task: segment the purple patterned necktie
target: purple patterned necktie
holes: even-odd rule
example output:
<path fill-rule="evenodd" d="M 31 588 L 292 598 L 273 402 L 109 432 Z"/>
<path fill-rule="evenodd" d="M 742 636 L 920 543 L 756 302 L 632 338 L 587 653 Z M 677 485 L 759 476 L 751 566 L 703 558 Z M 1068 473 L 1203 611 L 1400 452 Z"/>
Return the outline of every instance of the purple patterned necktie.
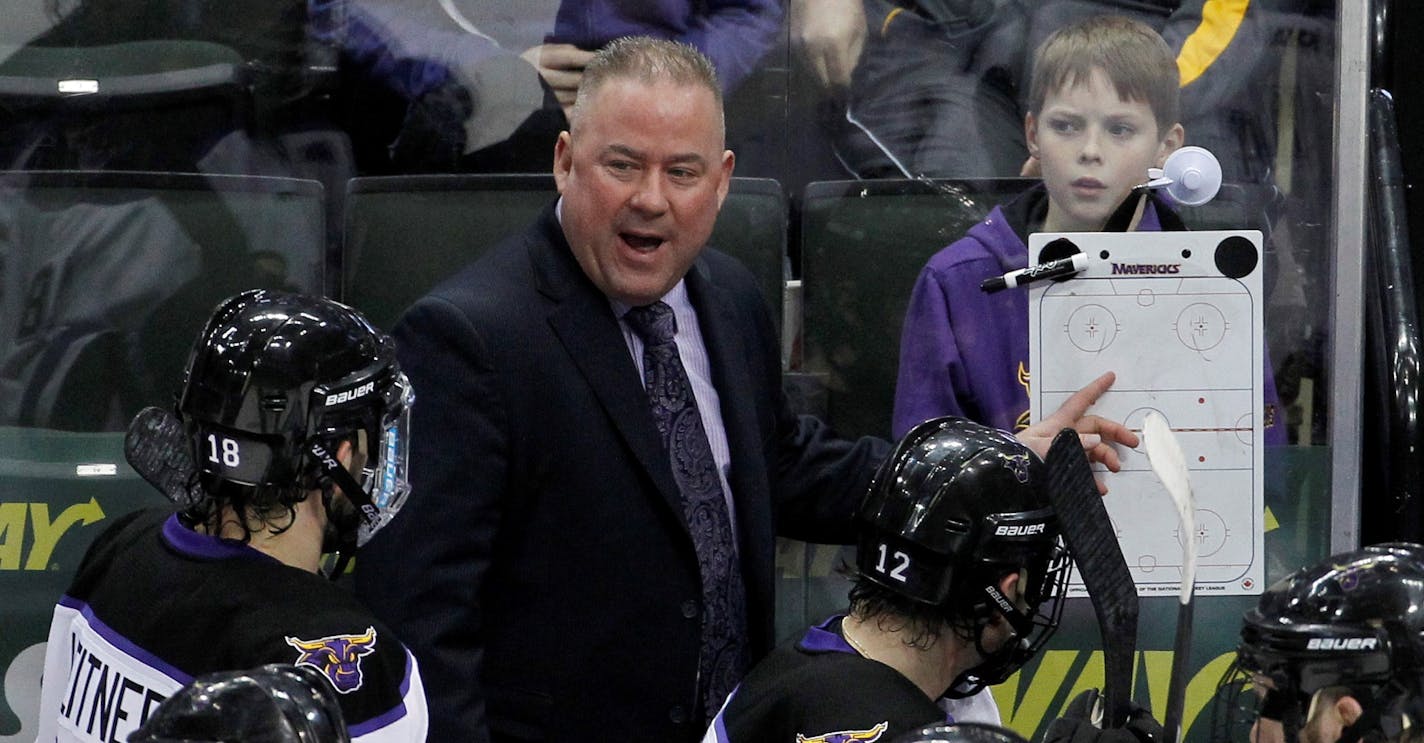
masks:
<path fill-rule="evenodd" d="M 671 458 L 672 469 L 681 492 L 683 509 L 699 560 L 703 590 L 702 639 L 699 668 L 699 686 L 707 719 L 711 719 L 748 667 L 745 588 L 734 544 L 734 536 L 727 502 L 689 380 L 674 342 L 676 323 L 672 308 L 662 302 L 630 309 L 624 318 L 644 343 L 644 382 L 655 422 Z"/>

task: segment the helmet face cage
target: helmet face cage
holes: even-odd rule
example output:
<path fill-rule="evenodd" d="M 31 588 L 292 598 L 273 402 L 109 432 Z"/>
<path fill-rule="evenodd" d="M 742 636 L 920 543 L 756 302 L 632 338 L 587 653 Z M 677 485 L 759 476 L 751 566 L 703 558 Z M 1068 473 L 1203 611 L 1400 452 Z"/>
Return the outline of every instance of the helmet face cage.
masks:
<path fill-rule="evenodd" d="M 361 516 L 355 537 L 356 546 L 363 546 L 377 532 L 392 520 L 403 505 L 411 490 L 408 477 L 410 413 L 415 397 L 407 378 L 390 364 L 380 364 L 361 370 L 332 385 L 313 388 L 308 427 L 317 446 L 313 453 L 327 476 L 334 476 Z M 347 478 L 323 462 L 322 451 L 353 433 L 357 433 L 363 459 L 353 481 L 341 482 Z"/>
<path fill-rule="evenodd" d="M 962 674 L 952 687 L 949 696 L 960 697 L 976 693 L 984 687 L 1002 683 L 1034 657 L 1055 633 L 1061 618 L 1072 561 L 1065 542 L 1054 529 L 1045 550 L 1037 551 L 1016 564 L 1022 565 L 1020 594 L 1028 611 L 1021 611 L 1016 607 L 1006 608 L 999 602 L 1007 597 L 997 596 L 996 577 L 1011 571 L 1012 563 L 990 563 L 976 572 L 980 577 L 978 591 L 984 610 L 999 611 L 1013 627 L 1014 633 L 997 651 L 990 652 L 982 646 L 983 630 L 987 623 L 982 619 L 976 627 L 976 646 L 985 661 Z M 997 514 L 985 520 L 997 520 Z"/>
<path fill-rule="evenodd" d="M 1210 739 L 1216 743 L 1234 743 L 1261 739 L 1254 729 L 1263 720 L 1273 721 L 1281 726 L 1283 741 L 1297 741 L 1308 722 L 1313 706 L 1346 695 L 1356 698 L 1362 709 L 1361 717 L 1342 731 L 1339 741 L 1375 743 L 1404 740 L 1401 736 L 1414 721 L 1419 699 L 1397 681 L 1382 683 L 1325 684 L 1309 694 L 1293 683 L 1280 684 L 1279 679 L 1294 679 L 1290 672 L 1278 667 L 1276 676 L 1249 672 L 1238 657 L 1223 675 L 1211 702 Z"/>
<path fill-rule="evenodd" d="M 1217 683 L 1217 687 L 1209 704 L 1210 714 L 1210 733 L 1209 740 L 1213 743 L 1237 743 L 1241 741 L 1253 741 L 1250 734 L 1251 726 L 1260 715 L 1264 694 L 1259 693 L 1250 675 L 1242 670 L 1238 659 L 1233 660 Z"/>

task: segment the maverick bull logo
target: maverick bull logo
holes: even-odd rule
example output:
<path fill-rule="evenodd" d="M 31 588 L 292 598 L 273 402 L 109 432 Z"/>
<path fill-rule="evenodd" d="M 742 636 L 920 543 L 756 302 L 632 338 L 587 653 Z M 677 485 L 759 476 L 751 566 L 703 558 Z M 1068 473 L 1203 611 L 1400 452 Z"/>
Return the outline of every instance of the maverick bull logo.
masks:
<path fill-rule="evenodd" d="M 301 653 L 295 663 L 314 667 L 324 673 L 338 692 L 344 694 L 360 689 L 363 680 L 360 664 L 361 658 L 374 652 L 377 634 L 373 627 L 368 627 L 365 633 L 358 635 L 335 635 L 313 640 L 304 640 L 289 636 L 285 638 L 286 642 Z"/>
<path fill-rule="evenodd" d="M 1017 455 L 1011 455 L 1005 458 L 1003 466 L 1011 471 L 1019 483 L 1024 483 L 1028 482 L 1030 474 L 1030 462 L 1028 454 L 1021 454 Z"/>
<path fill-rule="evenodd" d="M 888 720 L 865 730 L 853 730 L 841 731 L 808 737 L 798 733 L 796 739 L 798 743 L 868 743 L 879 740 L 888 727 Z"/>

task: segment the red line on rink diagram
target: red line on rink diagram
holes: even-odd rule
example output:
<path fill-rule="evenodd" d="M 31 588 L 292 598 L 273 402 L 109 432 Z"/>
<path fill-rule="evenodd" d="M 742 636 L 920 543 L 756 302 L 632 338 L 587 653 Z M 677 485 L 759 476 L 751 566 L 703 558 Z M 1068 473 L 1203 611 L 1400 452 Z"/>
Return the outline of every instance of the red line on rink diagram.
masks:
<path fill-rule="evenodd" d="M 1203 428 L 1172 428 L 1172 433 L 1217 432 L 1238 432 L 1251 431 L 1251 427 L 1205 427 Z M 1138 428 L 1131 429 L 1135 433 L 1142 433 L 1144 429 Z"/>

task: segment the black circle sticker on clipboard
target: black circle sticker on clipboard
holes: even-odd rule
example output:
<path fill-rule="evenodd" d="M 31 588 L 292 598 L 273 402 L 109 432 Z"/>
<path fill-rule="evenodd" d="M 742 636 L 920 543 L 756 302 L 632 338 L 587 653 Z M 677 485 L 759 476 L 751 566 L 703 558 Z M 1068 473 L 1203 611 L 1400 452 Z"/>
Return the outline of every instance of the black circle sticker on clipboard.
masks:
<path fill-rule="evenodd" d="M 1043 264 L 1052 261 L 1070 257 L 1083 251 L 1076 244 L 1067 238 L 1060 237 L 1049 242 L 1040 249 L 1038 256 L 1038 264 Z M 1072 278 L 1074 274 L 1054 279 L 1054 281 L 1062 282 Z"/>
<path fill-rule="evenodd" d="M 1259 261 L 1259 254 L 1254 244 L 1247 238 L 1238 235 L 1225 238 L 1219 243 L 1214 254 L 1214 261 L 1217 268 L 1223 275 L 1229 278 L 1238 279 L 1245 277 L 1254 271 Z"/>

